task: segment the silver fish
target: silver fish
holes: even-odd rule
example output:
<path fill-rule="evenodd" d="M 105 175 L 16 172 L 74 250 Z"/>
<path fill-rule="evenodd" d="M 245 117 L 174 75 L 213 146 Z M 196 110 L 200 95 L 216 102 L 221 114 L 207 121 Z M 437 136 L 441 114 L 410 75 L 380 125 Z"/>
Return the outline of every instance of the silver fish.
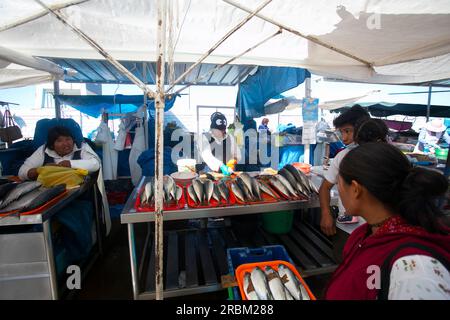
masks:
<path fill-rule="evenodd" d="M 244 276 L 244 291 L 248 300 L 259 300 L 258 296 L 252 283 L 251 278 L 251 274 L 248 272 L 246 272 Z"/>
<path fill-rule="evenodd" d="M 279 199 L 278 198 L 267 185 L 263 183 L 258 180 L 256 180 L 259 188 L 260 190 L 261 191 L 269 195 L 275 199 Z"/>
<path fill-rule="evenodd" d="M 37 181 L 28 181 L 30 182 L 25 182 L 21 183 L 8 193 L 0 204 L 0 208 L 3 208 L 7 206 L 14 201 L 18 199 L 23 195 L 41 186 L 41 183 Z"/>
<path fill-rule="evenodd" d="M 297 181 L 293 175 L 285 168 L 282 168 L 278 173 L 287 180 L 292 187 L 296 194 L 298 195 L 299 192 L 301 192 L 297 187 Z"/>
<path fill-rule="evenodd" d="M 309 186 L 305 185 L 306 181 L 306 177 L 303 172 L 299 170 L 292 165 L 291 164 L 287 164 L 283 167 L 292 174 L 298 183 L 307 188 Z"/>
<path fill-rule="evenodd" d="M 1 185 L 0 186 L 0 199 L 2 199 L 15 188 L 20 184 L 13 182 L 8 182 Z"/>
<path fill-rule="evenodd" d="M 238 176 L 237 180 L 241 179 L 247 189 L 248 192 L 251 198 L 253 198 L 256 196 L 253 194 L 252 185 L 252 179 L 247 173 L 243 172 Z"/>
<path fill-rule="evenodd" d="M 279 180 L 274 177 L 271 177 L 269 181 L 272 186 L 278 191 L 284 195 L 288 198 L 290 198 L 290 194 L 288 190 Z"/>
<path fill-rule="evenodd" d="M 300 288 L 301 284 L 295 275 L 289 268 L 282 264 L 281 263 L 278 267 L 278 273 L 282 280 L 285 286 L 288 290 L 295 300 L 303 300 L 302 293 L 301 289 Z M 305 298 L 305 299 L 309 301 L 309 297 L 307 294 Z"/>
<path fill-rule="evenodd" d="M 240 201 L 244 202 L 246 201 L 244 196 L 243 192 L 237 184 L 236 182 L 231 182 L 231 189 L 233 193 Z"/>
<path fill-rule="evenodd" d="M 200 202 L 194 189 L 193 185 L 191 183 L 188 188 L 188 192 L 190 197 L 195 203 L 196 204 L 198 205 Z"/>
<path fill-rule="evenodd" d="M 151 181 L 149 182 L 147 182 L 144 188 L 144 190 L 141 197 L 141 203 L 142 205 L 149 204 L 153 194 L 153 185 Z"/>
<path fill-rule="evenodd" d="M 273 176 L 277 179 L 284 185 L 289 192 L 291 196 L 296 197 L 297 195 L 295 191 L 289 181 L 281 175 L 277 174 L 277 175 Z"/>
<path fill-rule="evenodd" d="M 38 195 L 29 205 L 23 208 L 22 208 L 21 212 L 23 212 L 33 210 L 43 205 L 62 193 L 66 190 L 66 185 L 64 184 L 60 184 L 50 188 L 40 188 L 44 191 Z M 20 202 L 20 197 L 18 201 Z"/>
<path fill-rule="evenodd" d="M 221 197 L 229 203 L 229 191 L 227 186 L 225 182 L 221 181 L 222 182 L 219 182 L 217 186 L 220 193 Z"/>
<path fill-rule="evenodd" d="M 269 286 L 271 292 L 273 296 L 274 300 L 286 300 L 286 291 L 284 286 L 278 274 L 274 269 L 269 266 L 265 266 L 264 270 Z"/>
<path fill-rule="evenodd" d="M 251 178 L 251 183 L 253 195 L 260 201 L 262 201 L 261 193 L 260 188 L 258 182 L 258 180 L 254 178 Z"/>
<path fill-rule="evenodd" d="M 178 204 L 178 200 L 179 202 L 183 194 L 183 190 L 180 186 L 176 186 L 176 201 Z"/>
<path fill-rule="evenodd" d="M 203 202 L 204 196 L 203 183 L 198 179 L 193 179 L 192 181 L 192 185 L 198 199 L 200 203 Z"/>
<path fill-rule="evenodd" d="M 6 207 L 0 210 L 0 214 L 1 213 L 17 210 L 26 207 L 31 204 L 34 199 L 44 192 L 44 188 L 38 188 L 24 195 L 18 200 L 13 202 Z"/>
<path fill-rule="evenodd" d="M 251 275 L 251 280 L 257 294 L 261 301 L 262 300 L 273 300 L 273 297 L 270 291 L 270 289 L 264 272 L 258 267 L 256 267 L 252 270 Z"/>
<path fill-rule="evenodd" d="M 164 186 L 167 190 L 168 196 L 168 201 L 170 201 L 170 198 L 175 199 L 176 199 L 176 184 L 174 180 L 171 176 L 167 175 L 163 177 Z"/>
<path fill-rule="evenodd" d="M 204 194 L 205 200 L 208 205 L 210 202 L 210 200 L 213 194 L 214 188 L 214 183 L 210 180 L 208 179 L 203 182 Z"/>
<path fill-rule="evenodd" d="M 242 179 L 238 177 L 237 177 L 235 181 L 237 185 L 238 185 L 241 190 L 244 197 L 245 201 L 252 201 L 253 199 L 253 197 Z"/>
<path fill-rule="evenodd" d="M 216 201 L 220 203 L 221 201 L 221 195 L 219 189 L 219 187 L 215 184 L 213 182 L 213 192 L 212 196 Z"/>
<path fill-rule="evenodd" d="M 312 188 L 310 181 L 310 179 L 306 176 L 304 172 L 292 166 L 291 172 L 297 172 L 297 176 L 300 177 L 300 182 L 307 190 L 310 193 L 314 192 L 314 189 L 316 188 Z"/>

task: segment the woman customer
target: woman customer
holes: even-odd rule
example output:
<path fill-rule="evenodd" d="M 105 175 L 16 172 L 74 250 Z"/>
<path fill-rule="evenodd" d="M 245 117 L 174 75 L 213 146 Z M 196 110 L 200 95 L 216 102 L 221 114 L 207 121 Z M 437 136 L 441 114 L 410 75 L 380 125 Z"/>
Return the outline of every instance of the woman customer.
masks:
<path fill-rule="evenodd" d="M 339 168 L 338 186 L 340 195 L 347 214 L 362 216 L 368 222 L 355 230 L 348 239 L 343 254 L 343 262 L 334 273 L 326 292 L 325 299 L 450 299 L 450 275 L 449 271 L 450 251 L 450 243 L 449 228 L 444 225 L 442 213 L 436 205 L 435 200 L 447 191 L 448 183 L 445 177 L 440 173 L 426 169 L 412 167 L 405 155 L 392 145 L 385 143 L 366 143 L 350 151 L 342 161 Z"/>

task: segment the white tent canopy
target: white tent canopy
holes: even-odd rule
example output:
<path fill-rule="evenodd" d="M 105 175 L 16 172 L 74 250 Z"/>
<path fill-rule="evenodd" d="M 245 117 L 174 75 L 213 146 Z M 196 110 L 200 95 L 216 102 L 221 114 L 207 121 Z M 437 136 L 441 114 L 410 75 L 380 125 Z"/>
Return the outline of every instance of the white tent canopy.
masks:
<path fill-rule="evenodd" d="M 238 64 L 303 67 L 317 74 L 351 80 L 376 83 L 413 83 L 450 78 L 450 0 L 423 1 L 419 0 L 368 0 L 364 1 L 324 0 L 309 1 L 287 0 L 274 0 L 216 49 L 204 62 L 209 63 L 222 63 L 247 49 L 277 31 L 279 27 L 267 21 L 274 21 L 295 32 L 285 31 L 234 61 Z M 66 6 L 76 1 L 44 0 L 45 5 L 54 7 L 66 7 L 60 10 L 69 21 L 97 42 L 117 60 L 136 61 L 154 61 L 156 57 L 156 0 L 135 0 L 131 1 L 97 0 L 84 1 L 76 5 Z M 50 14 L 41 15 L 46 11 L 34 0 L 3 0 L 0 6 L 0 42 L 3 46 L 32 56 L 70 58 L 97 59 L 102 57 L 67 27 Z M 172 5 L 172 42 L 176 43 L 174 62 L 195 62 L 220 39 L 249 14 L 231 3 L 253 10 L 261 4 L 263 0 L 173 0 Z M 348 54 L 344 55 L 317 43 L 323 43 Z M 310 40 L 300 37 L 298 33 L 305 35 Z M 35 18 L 23 24 L 30 17 Z"/>

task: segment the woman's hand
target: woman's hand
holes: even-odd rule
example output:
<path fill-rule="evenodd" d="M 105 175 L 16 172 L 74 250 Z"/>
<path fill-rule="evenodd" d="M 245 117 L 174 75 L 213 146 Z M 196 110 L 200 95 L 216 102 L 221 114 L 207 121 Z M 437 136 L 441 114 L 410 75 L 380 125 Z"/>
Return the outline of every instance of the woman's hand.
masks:
<path fill-rule="evenodd" d="M 71 168 L 71 164 L 70 160 L 65 160 L 58 163 L 59 166 L 64 167 Z"/>
<path fill-rule="evenodd" d="M 36 180 L 38 176 L 38 173 L 36 168 L 33 168 L 28 171 L 27 175 L 30 180 Z"/>

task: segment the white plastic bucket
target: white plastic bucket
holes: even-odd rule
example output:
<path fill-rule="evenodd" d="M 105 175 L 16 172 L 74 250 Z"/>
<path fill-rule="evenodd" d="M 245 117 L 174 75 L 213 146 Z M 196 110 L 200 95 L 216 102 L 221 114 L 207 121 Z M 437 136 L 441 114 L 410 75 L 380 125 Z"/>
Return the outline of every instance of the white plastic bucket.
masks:
<path fill-rule="evenodd" d="M 194 159 L 181 159 L 177 161 L 178 171 L 179 172 L 192 172 L 193 169 L 195 171 L 196 160 Z"/>

